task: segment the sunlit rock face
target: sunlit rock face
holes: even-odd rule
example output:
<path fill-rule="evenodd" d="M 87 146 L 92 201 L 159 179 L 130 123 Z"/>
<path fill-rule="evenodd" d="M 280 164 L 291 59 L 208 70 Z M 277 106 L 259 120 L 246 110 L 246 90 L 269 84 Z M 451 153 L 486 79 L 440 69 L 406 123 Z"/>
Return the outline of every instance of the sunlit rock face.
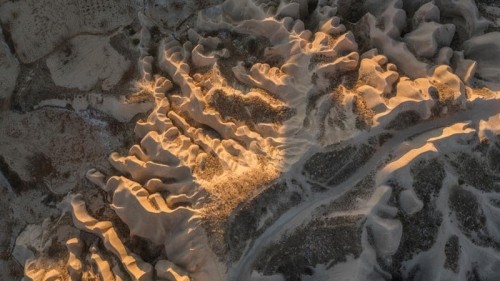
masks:
<path fill-rule="evenodd" d="M 0 233 L 0 254 L 24 266 L 24 280 L 447 280 L 500 280 L 500 236 L 499 205 L 500 121 L 500 46 L 500 5 L 483 1 L 368 0 L 364 1 L 291 0 L 269 1 L 247 0 L 205 1 L 116 1 L 94 0 L 59 3 L 28 1 L 0 1 L 0 20 L 7 35 L 0 39 L 0 72 L 9 74 L 0 79 L 0 101 L 16 104 L 31 78 L 25 64 L 44 71 L 52 89 L 66 89 L 79 95 L 34 100 L 34 109 L 56 106 L 84 115 L 89 109 L 100 111 L 121 122 L 135 122 L 132 135 L 125 148 L 109 154 L 110 167 L 95 166 L 80 176 L 85 188 L 52 186 L 51 216 Z M 12 181 L 15 170 L 10 153 L 0 168 L 0 185 L 13 194 L 19 189 Z M 45 181 L 59 174 L 53 171 L 42 177 Z M 7 225 L 13 223 L 11 218 L 3 217 Z M 55 170 L 67 162 L 58 161 Z"/>

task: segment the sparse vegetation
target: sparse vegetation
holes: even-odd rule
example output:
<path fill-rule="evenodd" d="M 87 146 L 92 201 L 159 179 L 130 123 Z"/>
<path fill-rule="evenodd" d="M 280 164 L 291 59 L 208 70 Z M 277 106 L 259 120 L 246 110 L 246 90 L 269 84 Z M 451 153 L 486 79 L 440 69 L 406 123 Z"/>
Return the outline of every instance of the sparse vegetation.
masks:
<path fill-rule="evenodd" d="M 456 273 L 458 273 L 459 269 L 458 264 L 459 266 L 459 261 L 461 253 L 461 247 L 459 243 L 459 239 L 457 235 L 452 235 L 447 241 L 445 245 L 445 257 L 446 255 L 444 267 L 447 268 Z"/>
<path fill-rule="evenodd" d="M 476 235 L 472 233 L 482 232 L 486 231 L 485 225 L 486 221 L 486 218 L 476 198 L 473 193 L 461 187 L 453 187 L 450 193 L 449 202 L 450 208 L 455 214 L 458 221 L 458 224 L 465 234 L 471 238 Z"/>
<path fill-rule="evenodd" d="M 356 122 L 356 127 L 360 130 L 366 129 L 370 127 L 373 123 L 374 112 L 370 109 L 368 107 L 365 100 L 360 96 L 355 96 L 354 101 L 353 111 L 356 115 L 357 113 Z"/>
<path fill-rule="evenodd" d="M 98 253 L 115 270 L 127 272 L 122 263 L 109 248 L 108 238 L 75 229 L 71 216 L 61 216 L 57 206 L 68 193 L 81 194 L 89 215 L 96 218 L 92 226 L 110 224 L 127 250 L 151 265 L 152 279 L 159 279 L 158 260 L 172 261 L 194 279 L 198 271 L 213 272 L 207 242 L 227 271 L 217 269 L 221 280 L 243 267 L 237 274 L 282 274 L 286 280 L 319 279 L 315 268 L 320 265 L 330 271 L 337 264 L 363 256 L 356 269 L 343 265 L 338 276 L 351 274 L 359 279 L 405 281 L 445 278 L 452 272 L 469 281 L 488 279 L 482 273 L 496 270 L 494 256 L 500 249 L 500 242 L 491 234 L 497 222 L 488 216 L 499 208 L 500 139 L 491 139 L 492 129 L 481 143 L 470 137 L 479 122 L 493 122 L 477 114 L 476 102 L 467 103 L 473 110 L 469 116 L 463 113 L 413 127 L 421 121 L 420 115 L 434 102 L 433 117 L 441 117 L 461 107 L 464 84 L 457 79 L 448 85 L 429 78 L 436 65 L 446 60 L 456 74 L 464 70 L 459 52 L 463 41 L 470 39 L 465 29 L 484 29 L 466 18 L 469 14 L 449 12 L 446 1 L 386 1 L 250 0 L 240 7 L 237 1 L 214 7 L 225 0 L 125 1 L 123 12 L 130 14 L 115 27 L 113 21 L 122 13 L 101 11 L 122 1 L 107 1 L 105 5 L 83 1 L 71 9 L 88 16 L 74 20 L 79 25 L 64 26 L 55 21 L 67 17 L 43 3 L 51 0 L 20 1 L 10 0 L 1 5 L 16 11 L 1 12 L 4 37 L 14 59 L 20 61 L 20 73 L 13 78 L 17 85 L 5 108 L 19 112 L 0 116 L 0 170 L 16 190 L 0 198 L 0 269 L 11 268 L 10 277 L 22 278 L 21 266 L 10 266 L 15 238 L 27 224 L 39 225 L 59 219 L 57 227 L 51 224 L 43 248 L 26 246 L 41 261 L 32 267 L 61 270 L 60 280 L 68 279 L 66 265 L 68 254 L 63 241 L 52 238 L 70 232 L 82 240 L 83 281 L 102 280 L 98 267 L 89 255 Z M 453 23 L 456 29 L 451 51 L 438 41 L 439 54 L 421 59 L 407 36 L 422 19 L 412 17 L 432 15 L 437 7 L 441 16 L 434 24 Z M 95 108 L 106 108 L 108 94 L 142 108 L 156 102 L 153 112 L 140 114 L 130 123 L 120 123 Z M 91 167 L 103 172 L 105 181 L 115 173 L 132 180 L 133 192 L 125 193 L 121 184 L 112 198 L 114 177 L 103 190 L 93 185 L 84 175 Z M 395 255 L 382 253 L 375 226 L 378 217 L 398 225 L 381 225 L 398 236 L 392 243 L 400 243 Z M 91 58 L 97 51 L 119 53 L 117 62 L 78 72 L 75 57 Z M 70 73 L 65 81 L 81 81 L 97 72 L 102 70 L 92 85 L 76 90 L 54 79 Z M 495 96 L 474 76 L 467 98 L 474 93 L 488 100 Z M 169 79 L 174 85 L 164 96 L 154 95 L 155 85 L 149 77 Z M 446 126 L 466 121 L 470 120 L 466 139 L 458 132 L 448 139 Z M 131 156 L 119 164 L 112 167 L 105 159 L 112 151 Z M 443 132 L 432 140 L 435 150 L 416 155 L 425 142 L 422 137 Z M 359 72 L 359 59 L 374 57 L 375 70 Z M 173 224 L 155 232 L 144 231 L 144 225 L 172 220 Z M 152 59 L 150 76 L 141 72 L 145 67 L 135 61 L 146 56 Z M 99 38 L 98 48 L 86 48 L 82 36 Z M 107 82 L 107 75 L 120 67 L 118 81 Z M 435 254 L 446 274 L 433 269 Z M 398 110 L 405 109 L 384 128 L 382 124 Z M 51 56 L 58 55 L 58 67 L 48 68 Z M 484 4 L 495 0 L 476 0 L 480 12 L 485 13 Z M 146 212 L 152 215 L 145 222 L 136 216 Z M 477 257 L 482 253 L 492 254 L 480 264 Z M 56 45 L 39 35 L 54 35 Z M 468 250 L 478 247 L 478 253 L 462 253 L 462 246 Z M 457 147 L 473 153 L 449 152 Z M 43 107 L 45 103 L 59 105 L 58 109 Z M 424 36 L 415 41 L 442 39 Z M 60 75 L 51 75 L 54 70 L 67 69 Z M 478 73 L 485 71 L 478 59 Z M 399 242 L 399 223 L 404 228 Z M 154 243 L 143 237 L 151 233 Z M 112 111 L 129 111 L 116 106 Z M 318 68 L 337 61 L 338 65 Z M 39 11 L 54 11 L 48 16 Z M 129 210 L 133 219 L 125 218 Z"/>
<path fill-rule="evenodd" d="M 247 201 L 258 192 L 260 188 L 268 186 L 278 177 L 277 172 L 271 167 L 267 167 L 262 161 L 260 169 L 251 170 L 245 173 L 237 175 L 225 175 L 212 179 L 210 183 L 211 186 L 205 185 L 205 188 L 208 193 L 208 201 L 203 210 L 204 221 L 204 226 L 210 239 L 212 248 L 222 259 L 229 247 L 232 256 L 238 256 L 239 251 L 241 251 L 242 244 L 238 244 L 243 242 L 242 238 L 232 236 L 232 231 L 226 234 L 226 223 L 228 223 L 229 216 L 242 204 Z M 243 226 L 248 223 L 251 225 L 256 222 L 251 220 L 254 218 L 248 217 L 249 221 L 243 221 Z M 247 229 L 247 234 L 251 235 L 252 231 Z"/>
<path fill-rule="evenodd" d="M 306 162 L 304 166 L 304 170 L 313 180 L 320 181 L 324 181 L 331 177 L 335 173 L 339 170 L 347 163 L 352 160 L 352 156 L 354 155 L 357 150 L 357 148 L 353 146 L 346 146 L 346 147 L 328 152 L 324 153 L 319 153 L 315 154 Z"/>
<path fill-rule="evenodd" d="M 487 174 L 485 163 L 481 162 L 473 156 L 465 153 L 460 152 L 455 155 L 454 159 L 450 159 L 451 163 L 456 170 L 459 177 L 463 180 L 468 184 L 480 190 L 487 192 L 495 191 L 499 191 L 500 187 L 494 181 L 491 175 Z"/>
<path fill-rule="evenodd" d="M 350 217 L 319 218 L 312 221 L 308 224 L 299 228 L 292 234 L 285 237 L 279 242 L 269 247 L 257 260 L 256 269 L 266 275 L 280 273 L 284 275 L 287 280 L 301 280 L 301 276 L 305 274 L 310 275 L 311 269 L 319 264 L 326 264 L 329 269 L 338 263 L 346 261 L 348 256 L 355 258 L 359 257 L 362 251 L 361 240 L 363 217 L 359 216 L 354 216 Z"/>
<path fill-rule="evenodd" d="M 392 262 L 388 269 L 396 280 L 402 280 L 403 272 L 403 263 L 420 253 L 429 250 L 435 243 L 442 220 L 442 214 L 436 209 L 435 197 L 441 188 L 445 175 L 443 164 L 437 159 L 421 160 L 411 167 L 411 172 L 413 176 L 413 187 L 417 195 L 424 203 L 423 209 L 413 215 L 409 215 L 403 212 L 398 212 L 398 218 L 401 222 L 403 227 L 403 233 L 399 247 L 396 253 L 393 257 Z M 417 268 L 405 269 L 411 272 L 413 270 L 416 274 Z"/>
<path fill-rule="evenodd" d="M 405 111 L 400 113 L 387 125 L 386 129 L 393 130 L 401 130 L 412 126 L 417 124 L 421 119 L 419 114 L 415 111 L 411 110 L 409 111 Z"/>
<path fill-rule="evenodd" d="M 228 121 L 233 120 L 237 122 L 242 122 L 250 128 L 255 127 L 255 124 L 262 123 L 270 123 L 281 124 L 294 115 L 294 110 L 283 105 L 275 106 L 268 103 L 270 102 L 258 97 L 252 97 L 242 96 L 235 94 L 228 94 L 221 90 L 217 90 L 208 100 L 209 105 L 215 109 Z"/>

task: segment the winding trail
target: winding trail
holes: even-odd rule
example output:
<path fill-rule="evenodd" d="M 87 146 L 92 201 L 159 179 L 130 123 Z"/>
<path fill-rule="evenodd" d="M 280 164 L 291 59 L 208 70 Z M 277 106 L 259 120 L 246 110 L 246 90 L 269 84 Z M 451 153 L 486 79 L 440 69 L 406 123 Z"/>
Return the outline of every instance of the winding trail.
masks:
<path fill-rule="evenodd" d="M 442 118 L 423 121 L 418 124 L 400 131 L 394 132 L 393 137 L 383 144 L 371 158 L 352 175 L 345 181 L 336 186 L 329 187 L 328 191 L 311 197 L 305 202 L 285 212 L 282 216 L 266 229 L 264 233 L 258 237 L 240 259 L 229 271 L 230 280 L 239 281 L 243 281 L 250 280 L 253 267 L 255 261 L 266 247 L 279 240 L 288 230 L 292 230 L 311 219 L 313 211 L 317 208 L 338 198 L 363 179 L 381 163 L 397 145 L 409 138 L 426 132 L 457 123 L 467 121 L 472 121 L 474 125 L 479 121 L 500 113 L 500 99 L 491 99 L 483 100 L 478 99 L 468 103 L 468 109 L 463 111 L 452 113 Z M 373 128 L 371 135 L 375 135 L 383 130 L 379 128 Z M 297 171 L 297 169 L 291 169 L 291 171 Z"/>

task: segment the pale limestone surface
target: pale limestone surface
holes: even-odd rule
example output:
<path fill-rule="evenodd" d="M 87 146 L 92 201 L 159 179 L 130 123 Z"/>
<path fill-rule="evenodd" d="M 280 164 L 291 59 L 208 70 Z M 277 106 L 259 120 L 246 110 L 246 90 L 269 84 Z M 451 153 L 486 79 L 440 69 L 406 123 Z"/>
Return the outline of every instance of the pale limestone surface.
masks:
<path fill-rule="evenodd" d="M 496 90 L 500 36 L 486 28 L 490 25 L 472 0 L 407 1 L 291 1 L 227 0 L 222 3 L 189 1 L 89 1 L 50 3 L 28 0 L 0 2 L 0 19 L 9 29 L 20 66 L 26 72 L 26 63 L 41 63 L 50 73 L 53 85 L 79 94 L 63 98 L 45 98 L 33 108 L 36 112 L 50 112 L 51 105 L 68 112 L 69 130 L 57 115 L 49 115 L 53 126 L 42 131 L 43 121 L 33 122 L 37 113 L 26 116 L 6 111 L 2 127 L 6 135 L 0 135 L 3 161 L 10 167 L 0 174 L 14 202 L 23 202 L 23 196 L 12 180 L 45 181 L 51 196 L 42 199 L 57 217 L 31 222 L 23 232 L 18 224 L 11 233 L 15 241 L 2 240 L 2 244 L 15 245 L 13 257 L 24 267 L 24 280 L 256 280 L 385 280 L 415 276 L 424 280 L 467 280 L 472 274 L 493 280 L 500 278 L 498 251 L 494 248 L 499 239 L 498 179 L 493 176 L 498 166 L 499 99 Z M 142 113 L 135 125 L 134 135 L 118 146 L 115 127 L 90 115 L 94 108 L 123 123 Z M 55 171 L 28 169 L 33 159 L 18 156 L 35 152 L 51 155 Z M 134 87 L 122 87 L 124 74 L 137 64 Z M 114 36 L 127 33 L 137 42 L 123 43 Z M 317 227 L 325 227 L 335 240 L 331 245 L 329 235 L 318 236 Z M 61 236 L 62 224 L 81 235 Z M 8 212 L 21 212 L 24 204 L 8 207 Z M 87 136 L 75 144 L 72 140 L 82 132 Z M 110 168 L 98 161 L 108 157 Z"/>
<path fill-rule="evenodd" d="M 0 19 L 2 23 L 9 26 L 17 55 L 23 63 L 30 63 L 47 55 L 67 40 L 79 34 L 90 33 L 104 34 L 132 22 L 134 12 L 130 3 L 126 1 L 88 0 L 58 1 L 54 2 L 49 0 L 44 1 L 30 0 L 28 1 L 7 1 L 0 11 Z"/>
<path fill-rule="evenodd" d="M 109 43 L 109 37 L 103 36 L 83 35 L 79 35 L 68 41 L 62 49 L 51 54 L 47 59 L 47 65 L 49 69 L 53 80 L 56 85 L 68 88 L 77 88 L 82 91 L 87 91 L 93 89 L 98 84 L 102 90 L 109 90 L 119 82 L 124 74 L 130 66 L 130 62 L 116 51 Z"/>

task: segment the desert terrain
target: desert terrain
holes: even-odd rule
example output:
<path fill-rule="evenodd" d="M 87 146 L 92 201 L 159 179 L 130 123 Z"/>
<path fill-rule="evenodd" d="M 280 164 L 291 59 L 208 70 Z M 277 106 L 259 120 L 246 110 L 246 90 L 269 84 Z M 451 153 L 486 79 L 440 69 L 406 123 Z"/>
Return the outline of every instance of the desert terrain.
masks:
<path fill-rule="evenodd" d="M 489 0 L 0 0 L 0 229 L 0 280 L 65 281 L 69 280 L 104 281 L 136 280 L 143 281 L 282 281 L 500 281 L 500 1 Z"/>

